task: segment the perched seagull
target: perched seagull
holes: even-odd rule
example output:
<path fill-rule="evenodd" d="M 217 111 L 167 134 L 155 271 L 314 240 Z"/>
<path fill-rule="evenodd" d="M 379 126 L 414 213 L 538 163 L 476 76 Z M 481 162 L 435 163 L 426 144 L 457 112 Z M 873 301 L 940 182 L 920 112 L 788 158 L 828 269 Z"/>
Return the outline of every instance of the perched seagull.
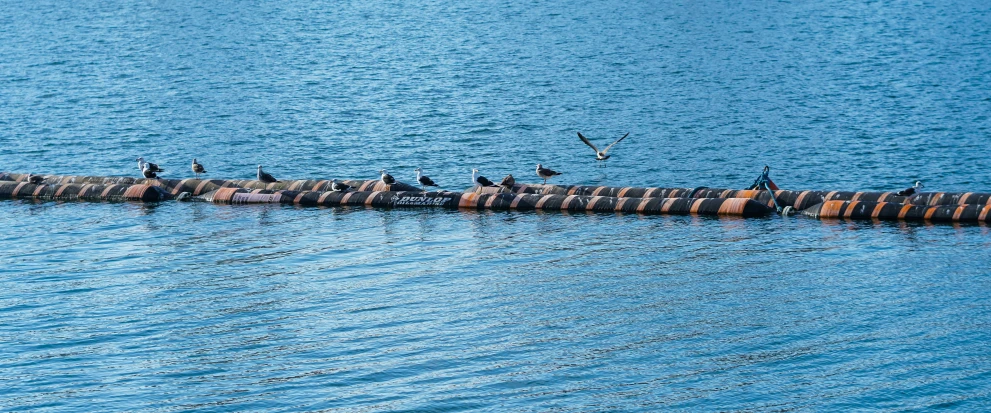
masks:
<path fill-rule="evenodd" d="M 578 137 L 587 145 L 596 151 L 596 160 L 605 160 L 610 157 L 607 153 L 609 149 L 627 137 L 629 133 L 620 138 L 607 146 L 601 151 L 584 136 L 578 131 Z"/>
<path fill-rule="evenodd" d="M 349 188 L 350 190 L 351 186 L 346 184 L 337 182 L 335 178 L 331 182 L 331 191 L 346 192 Z"/>
<path fill-rule="evenodd" d="M 143 157 L 138 157 L 137 160 L 139 168 L 143 173 L 146 165 L 152 173 L 165 172 L 165 170 L 160 168 L 157 164 L 146 162 Z"/>
<path fill-rule="evenodd" d="M 387 185 L 391 185 L 396 183 L 395 179 L 383 169 L 381 171 L 380 169 L 381 179 L 380 177 L 381 182 Z"/>
<path fill-rule="evenodd" d="M 194 158 L 193 158 L 191 166 L 192 171 L 193 171 L 196 176 L 197 180 L 199 178 L 199 174 L 205 173 L 207 172 L 203 166 L 202 164 L 197 163 L 196 159 Z"/>
<path fill-rule="evenodd" d="M 425 187 L 430 186 L 438 186 L 429 177 L 422 175 L 421 168 L 417 167 L 414 171 L 416 172 L 416 176 L 417 180 L 421 185 L 421 189 L 425 190 Z"/>
<path fill-rule="evenodd" d="M 511 191 L 514 185 L 515 185 L 515 181 L 514 177 L 510 174 L 509 174 L 500 182 L 499 186 L 504 187 L 507 191 Z"/>
<path fill-rule="evenodd" d="M 28 175 L 25 181 L 30 183 L 33 184 L 38 185 L 43 183 L 45 178 L 43 176 L 37 175 L 33 175 L 29 172 Z"/>
<path fill-rule="evenodd" d="M 561 173 L 552 170 L 547 168 L 543 168 L 541 164 L 537 164 L 536 169 L 536 174 L 544 180 L 544 185 L 548 179 L 556 175 L 561 175 Z"/>
<path fill-rule="evenodd" d="M 483 187 L 494 187 L 496 186 L 493 182 L 481 175 L 477 175 L 479 171 L 478 169 L 472 169 L 472 179 L 473 183 Z"/>
<path fill-rule="evenodd" d="M 917 189 L 923 188 L 924 186 L 920 181 L 916 181 L 915 185 L 912 187 L 903 190 L 896 193 L 897 196 L 910 196 L 916 193 Z"/>
<path fill-rule="evenodd" d="M 149 179 L 154 179 L 158 178 L 157 174 L 156 173 L 151 167 L 152 164 L 145 163 L 143 166 L 142 173 L 143 177 Z"/>
<path fill-rule="evenodd" d="M 261 165 L 258 165 L 257 170 L 257 180 L 265 183 L 269 183 L 280 182 L 273 177 L 273 176 L 269 174 L 264 172 Z"/>

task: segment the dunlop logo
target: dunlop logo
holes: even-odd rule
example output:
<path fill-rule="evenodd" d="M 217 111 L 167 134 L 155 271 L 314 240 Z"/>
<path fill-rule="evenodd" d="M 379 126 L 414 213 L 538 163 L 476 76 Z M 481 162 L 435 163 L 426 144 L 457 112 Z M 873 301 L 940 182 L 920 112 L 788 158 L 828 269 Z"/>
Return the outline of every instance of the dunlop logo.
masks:
<path fill-rule="evenodd" d="M 445 197 L 435 197 L 413 196 L 401 196 L 397 195 L 392 197 L 391 202 L 393 206 L 442 206 L 451 201 L 451 198 Z"/>

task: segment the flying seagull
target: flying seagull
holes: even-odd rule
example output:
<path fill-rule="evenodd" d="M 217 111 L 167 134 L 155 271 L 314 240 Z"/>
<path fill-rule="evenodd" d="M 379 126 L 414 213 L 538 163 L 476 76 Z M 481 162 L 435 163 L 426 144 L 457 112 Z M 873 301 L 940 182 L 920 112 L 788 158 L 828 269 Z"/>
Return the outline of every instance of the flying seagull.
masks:
<path fill-rule="evenodd" d="M 514 185 L 515 185 L 515 181 L 514 177 L 510 174 L 509 174 L 501 181 L 499 185 L 502 187 L 504 187 L 507 191 L 511 191 Z"/>
<path fill-rule="evenodd" d="M 897 196 L 910 196 L 916 193 L 917 189 L 923 188 L 924 186 L 920 181 L 916 181 L 915 185 L 906 189 L 903 190 L 896 193 Z"/>
<path fill-rule="evenodd" d="M 151 172 L 155 173 L 160 172 L 165 172 L 165 170 L 160 168 L 157 164 L 148 162 L 145 161 L 143 157 L 138 157 L 137 160 L 139 169 L 144 171 L 146 164 Z"/>
<path fill-rule="evenodd" d="M 383 184 L 390 185 L 395 184 L 395 179 L 383 169 L 381 170 L 380 171 L 381 177 L 380 179 Z"/>
<path fill-rule="evenodd" d="M 257 180 L 265 183 L 269 183 L 280 182 L 271 175 L 263 171 L 261 165 L 258 165 L 257 170 Z"/>
<path fill-rule="evenodd" d="M 194 158 L 193 158 L 191 166 L 192 171 L 193 171 L 196 176 L 197 180 L 199 178 L 199 174 L 205 173 L 207 172 L 203 166 L 202 164 L 197 163 L 196 159 Z"/>
<path fill-rule="evenodd" d="M 472 179 L 473 183 L 483 187 L 495 187 L 496 185 L 491 181 L 483 176 L 478 175 L 479 169 L 472 169 Z"/>
<path fill-rule="evenodd" d="M 414 170 L 416 173 L 417 180 L 421 185 L 421 189 L 425 190 L 425 187 L 430 186 L 434 186 L 434 187 L 438 186 L 429 177 L 422 175 L 422 170 L 418 167 Z"/>
<path fill-rule="evenodd" d="M 145 163 L 143 166 L 142 173 L 143 177 L 149 179 L 154 179 L 158 178 L 156 172 L 152 169 L 151 164 Z"/>
<path fill-rule="evenodd" d="M 351 186 L 346 184 L 337 182 L 335 178 L 331 182 L 331 191 L 346 192 L 349 188 L 350 190 Z"/>
<path fill-rule="evenodd" d="M 607 160 L 610 156 L 606 154 L 610 149 L 612 147 L 627 137 L 629 133 L 620 138 L 607 146 L 601 151 L 584 136 L 578 131 L 578 137 L 587 145 L 596 151 L 596 160 Z"/>
<path fill-rule="evenodd" d="M 541 164 L 537 164 L 536 169 L 536 174 L 544 180 L 544 185 L 548 179 L 556 175 L 561 175 L 561 173 L 552 170 L 547 168 L 543 168 Z"/>
<path fill-rule="evenodd" d="M 25 181 L 30 183 L 33 184 L 38 185 L 43 183 L 45 178 L 43 176 L 37 175 L 33 175 L 29 172 L 28 175 Z"/>

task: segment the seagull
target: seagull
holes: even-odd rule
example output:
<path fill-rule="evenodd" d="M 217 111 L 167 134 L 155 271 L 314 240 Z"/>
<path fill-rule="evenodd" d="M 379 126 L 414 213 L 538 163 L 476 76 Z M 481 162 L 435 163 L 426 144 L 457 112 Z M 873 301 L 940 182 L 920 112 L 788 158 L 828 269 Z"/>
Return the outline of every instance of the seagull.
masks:
<path fill-rule="evenodd" d="M 25 181 L 30 183 L 33 184 L 38 185 L 43 183 L 45 178 L 43 176 L 37 175 L 33 175 L 29 172 L 28 175 Z"/>
<path fill-rule="evenodd" d="M 912 187 L 903 190 L 896 193 L 897 196 L 910 196 L 916 193 L 917 189 L 923 188 L 924 186 L 920 181 L 916 181 L 915 185 Z"/>
<path fill-rule="evenodd" d="M 349 188 L 350 190 L 351 186 L 346 184 L 337 182 L 335 178 L 331 182 L 331 191 L 346 192 Z"/>
<path fill-rule="evenodd" d="M 481 175 L 477 175 L 479 171 L 478 169 L 472 169 L 472 181 L 476 184 L 483 187 L 494 187 L 496 186 L 493 182 Z"/>
<path fill-rule="evenodd" d="M 584 136 L 578 131 L 578 137 L 587 145 L 596 151 L 596 160 L 605 160 L 610 157 L 607 153 L 609 149 L 627 137 L 629 133 L 620 138 L 607 146 L 601 151 Z"/>
<path fill-rule="evenodd" d="M 144 177 L 145 178 L 150 179 L 154 179 L 158 178 L 156 172 L 152 169 L 151 164 L 147 163 L 146 162 L 143 166 L 142 173 Z"/>
<path fill-rule="evenodd" d="M 417 181 L 421 184 L 421 189 L 425 190 L 425 186 L 438 186 L 428 177 L 422 175 L 421 168 L 417 167 L 414 171 L 416 172 Z"/>
<path fill-rule="evenodd" d="M 261 165 L 258 165 L 257 170 L 257 180 L 265 183 L 269 183 L 280 182 L 273 177 L 273 176 L 269 174 L 264 172 Z"/>
<path fill-rule="evenodd" d="M 193 171 L 196 176 L 197 180 L 199 178 L 199 174 L 207 172 L 203 166 L 202 164 L 197 163 L 196 159 L 194 158 L 193 158 L 191 166 L 192 171 Z"/>
<path fill-rule="evenodd" d="M 501 181 L 499 185 L 502 187 L 504 187 L 507 191 L 511 191 L 514 185 L 515 185 L 515 181 L 514 177 L 510 174 L 509 174 Z"/>
<path fill-rule="evenodd" d="M 144 173 L 145 166 L 149 166 L 148 167 L 152 173 L 165 172 L 165 170 L 160 168 L 157 164 L 146 162 L 143 157 L 138 157 L 137 160 L 139 169 Z"/>
<path fill-rule="evenodd" d="M 380 179 L 383 184 L 390 185 L 395 184 L 395 179 L 390 175 L 386 172 L 387 171 L 383 169 L 381 170 L 380 171 L 381 177 Z"/>
<path fill-rule="evenodd" d="M 541 164 L 537 164 L 536 169 L 536 174 L 544 180 L 544 185 L 548 179 L 556 175 L 561 175 L 561 173 L 552 170 L 547 168 L 543 168 Z"/>

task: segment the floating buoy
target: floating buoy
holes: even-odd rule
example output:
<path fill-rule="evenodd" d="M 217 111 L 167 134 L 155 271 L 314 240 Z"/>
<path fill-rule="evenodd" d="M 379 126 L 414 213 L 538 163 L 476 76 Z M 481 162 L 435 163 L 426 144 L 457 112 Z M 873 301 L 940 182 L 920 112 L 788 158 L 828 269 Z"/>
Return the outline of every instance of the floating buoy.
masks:
<path fill-rule="evenodd" d="M 909 196 L 899 196 L 892 192 L 756 190 L 737 190 L 700 187 L 690 188 L 580 186 L 565 186 L 534 184 L 517 184 L 487 187 L 477 186 L 466 192 L 423 192 L 420 188 L 400 182 L 387 184 L 381 180 L 339 180 L 350 187 L 347 191 L 332 191 L 333 180 L 294 180 L 269 183 L 255 180 L 148 179 L 125 177 L 46 175 L 40 184 L 29 182 L 31 174 L 0 173 L 0 199 L 18 199 L 157 202 L 175 199 L 203 200 L 225 204 L 274 203 L 307 206 L 365 206 L 390 208 L 433 207 L 456 209 L 523 210 L 606 212 L 754 217 L 767 216 L 780 205 L 780 215 L 787 216 L 798 211 L 813 218 L 892 219 L 965 222 L 988 222 L 991 208 L 991 193 L 955 192 L 916 193 Z"/>
<path fill-rule="evenodd" d="M 811 207 L 801 213 L 814 218 L 876 219 L 881 220 L 911 220 L 941 222 L 991 222 L 991 205 L 949 205 L 935 206 L 904 204 L 885 202 L 861 201 L 843 201 L 835 200 L 821 203 Z"/>
<path fill-rule="evenodd" d="M 800 211 L 825 201 L 840 200 L 870 201 L 932 206 L 943 205 L 991 205 L 991 193 L 961 192 L 933 192 L 919 193 L 909 196 L 898 196 L 895 192 L 847 191 L 811 191 L 775 190 L 774 195 L 778 204 Z M 770 192 L 766 190 L 744 190 L 709 188 L 620 187 L 596 186 L 564 186 L 533 184 L 518 184 L 513 186 L 512 192 L 522 193 L 631 197 L 642 197 L 647 198 L 658 197 L 729 198 L 745 198 L 757 200 L 774 206 Z"/>
<path fill-rule="evenodd" d="M 84 183 L 93 184 L 142 184 L 160 187 L 176 196 L 182 192 L 188 192 L 194 197 L 224 187 L 233 187 L 257 189 L 284 190 L 296 190 L 327 191 L 331 190 L 331 180 L 291 180 L 269 183 L 256 180 L 224 180 L 218 179 L 202 180 L 190 178 L 186 179 L 166 179 L 162 178 L 152 179 L 125 177 L 84 176 L 62 175 L 47 175 L 45 179 L 47 183 L 54 184 Z M 401 191 L 420 191 L 419 187 L 399 182 L 389 185 L 384 184 L 377 180 L 337 180 L 357 190 L 382 191 L 386 190 Z M 0 173 L 0 181 L 13 181 L 18 182 L 27 178 L 27 174 Z"/>
<path fill-rule="evenodd" d="M 158 202 L 174 199 L 172 195 L 161 188 L 149 185 L 139 184 L 111 184 L 107 185 L 95 184 L 42 184 L 38 185 L 27 182 L 0 181 L 0 199 L 32 199 L 62 201 L 125 201 Z"/>
<path fill-rule="evenodd" d="M 204 195 L 210 202 L 223 204 L 270 203 L 333 207 L 342 206 L 362 206 L 392 208 L 415 207 L 438 207 L 451 209 L 568 211 L 575 212 L 623 212 L 650 215 L 695 215 L 757 217 L 770 215 L 772 209 L 754 200 L 738 198 L 734 199 L 652 198 L 629 198 L 500 193 L 478 193 L 395 191 L 279 191 L 239 188 L 222 188 Z"/>

